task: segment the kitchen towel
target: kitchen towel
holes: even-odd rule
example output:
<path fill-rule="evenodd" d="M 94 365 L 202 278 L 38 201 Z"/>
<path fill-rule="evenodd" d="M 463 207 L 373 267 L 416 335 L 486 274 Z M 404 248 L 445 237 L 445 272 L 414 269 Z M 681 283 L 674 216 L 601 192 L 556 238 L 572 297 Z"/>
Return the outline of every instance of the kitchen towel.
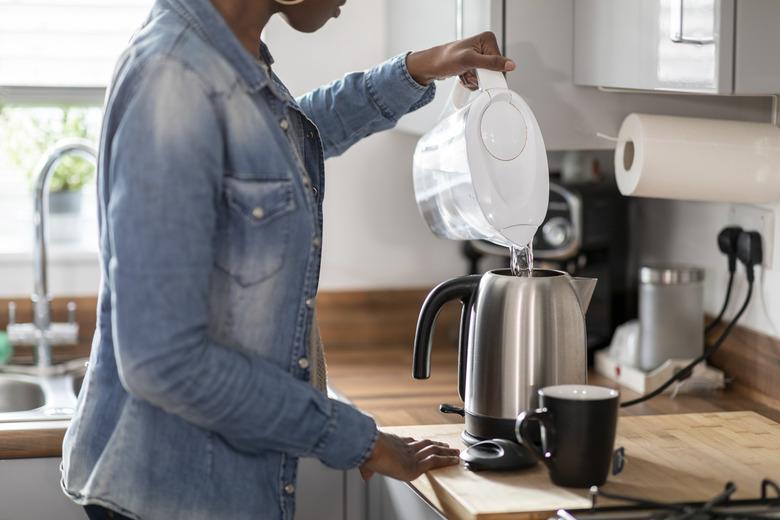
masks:
<path fill-rule="evenodd" d="M 629 114 L 621 124 L 615 155 L 615 169 L 618 186 L 622 194 L 630 196 L 688 200 L 746 203 L 768 203 L 780 199 L 780 128 L 768 123 L 760 123 L 641 114 Z"/>

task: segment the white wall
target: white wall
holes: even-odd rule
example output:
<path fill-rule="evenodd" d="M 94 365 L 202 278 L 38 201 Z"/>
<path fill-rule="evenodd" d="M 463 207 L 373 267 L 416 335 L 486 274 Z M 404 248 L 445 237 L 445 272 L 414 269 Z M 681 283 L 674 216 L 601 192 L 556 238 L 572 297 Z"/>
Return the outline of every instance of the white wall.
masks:
<path fill-rule="evenodd" d="M 459 255 L 456 243 L 435 238 L 428 230 L 418 213 L 412 187 L 411 162 L 416 139 L 395 129 L 366 138 L 340 157 L 326 162 L 325 228 L 321 288 L 325 290 L 430 286 L 448 277 L 465 273 L 466 265 Z M 385 8 L 387 0 L 349 1 L 338 19 L 332 20 L 320 31 L 312 35 L 295 34 L 282 20 L 273 20 L 266 31 L 265 38 L 275 59 L 275 71 L 296 96 L 350 72 L 367 68 L 387 58 L 385 51 L 387 34 Z"/>
<path fill-rule="evenodd" d="M 705 307 L 707 312 L 713 315 L 718 313 L 722 304 L 728 279 L 727 261 L 717 248 L 716 239 L 718 232 L 730 222 L 730 205 L 721 203 L 689 202 L 646 199 L 639 201 L 640 227 L 635 231 L 641 235 L 640 260 L 649 263 L 681 263 L 697 265 L 706 268 L 705 297 Z M 780 323 L 780 267 L 777 250 L 779 228 L 775 224 L 775 232 L 770 241 L 774 244 L 773 269 L 756 270 L 756 286 L 751 304 L 740 323 L 754 330 L 775 336 L 780 336 L 777 327 Z M 738 284 L 732 298 L 732 302 L 726 316 L 730 318 L 742 304 L 747 288 L 744 276 L 744 270 L 738 266 Z M 764 207 L 773 209 L 776 216 L 780 208 L 780 203 Z"/>

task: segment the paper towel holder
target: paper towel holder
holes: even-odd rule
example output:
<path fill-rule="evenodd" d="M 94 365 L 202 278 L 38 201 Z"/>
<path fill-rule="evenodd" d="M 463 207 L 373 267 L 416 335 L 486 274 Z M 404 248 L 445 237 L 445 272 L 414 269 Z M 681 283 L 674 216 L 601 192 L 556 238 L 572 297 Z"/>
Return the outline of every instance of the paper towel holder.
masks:
<path fill-rule="evenodd" d="M 623 145 L 623 165 L 626 171 L 630 171 L 634 163 L 635 149 L 633 140 L 627 140 Z"/>

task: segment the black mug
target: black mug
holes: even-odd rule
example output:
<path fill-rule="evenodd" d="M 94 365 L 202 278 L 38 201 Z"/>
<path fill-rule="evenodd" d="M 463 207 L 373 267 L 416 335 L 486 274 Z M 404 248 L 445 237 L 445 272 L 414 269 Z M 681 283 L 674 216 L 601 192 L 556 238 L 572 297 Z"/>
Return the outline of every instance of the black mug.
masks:
<path fill-rule="evenodd" d="M 610 388 L 588 385 L 561 385 L 542 388 L 538 391 L 540 409 L 520 414 L 516 422 L 515 431 L 517 439 L 547 466 L 552 480 L 557 485 L 567 487 L 582 487 L 599 486 L 606 482 L 612 460 L 619 407 L 619 391 Z M 541 448 L 534 440 L 538 438 L 541 429 Z"/>

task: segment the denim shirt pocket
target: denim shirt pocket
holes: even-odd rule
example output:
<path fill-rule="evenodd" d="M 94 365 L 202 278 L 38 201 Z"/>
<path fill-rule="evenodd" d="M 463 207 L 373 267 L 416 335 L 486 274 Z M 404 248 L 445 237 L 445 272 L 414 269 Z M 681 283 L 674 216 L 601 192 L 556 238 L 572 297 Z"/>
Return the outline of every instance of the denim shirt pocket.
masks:
<path fill-rule="evenodd" d="M 245 287 L 259 283 L 267 279 L 279 271 L 283 265 L 288 247 L 292 223 L 290 219 L 296 207 L 292 180 L 239 179 L 225 176 L 224 197 L 226 205 L 225 218 L 217 245 L 216 264 L 234 278 L 240 285 Z"/>

